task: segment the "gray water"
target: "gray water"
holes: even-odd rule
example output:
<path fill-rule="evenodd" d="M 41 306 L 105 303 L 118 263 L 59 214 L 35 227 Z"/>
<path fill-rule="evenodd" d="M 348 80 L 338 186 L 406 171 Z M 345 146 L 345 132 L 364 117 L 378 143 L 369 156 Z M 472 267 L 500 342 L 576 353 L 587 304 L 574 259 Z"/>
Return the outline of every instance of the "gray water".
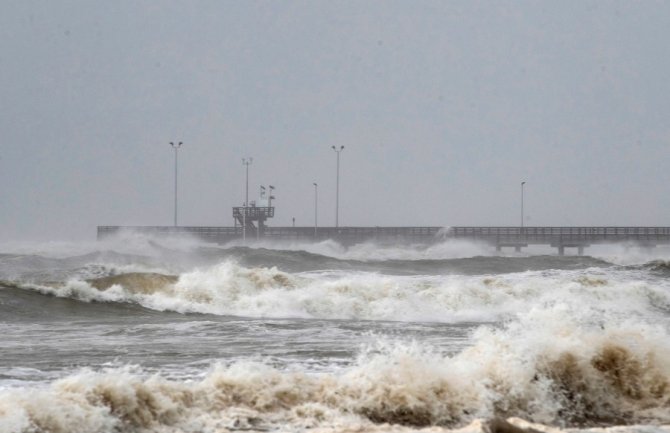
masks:
<path fill-rule="evenodd" d="M 560 257 L 549 255 L 497 257 L 481 246 L 458 245 L 393 247 L 370 245 L 348 249 L 333 244 L 238 247 L 162 244 L 159 239 L 107 244 L 80 245 L 61 252 L 27 246 L 20 253 L 9 251 L 0 256 L 0 431 L 169 431 L 278 430 L 285 431 L 365 429 L 413 429 L 422 427 L 457 428 L 476 420 L 517 417 L 548 426 L 619 426 L 640 423 L 662 430 L 670 418 L 670 344 L 667 337 L 670 320 L 670 268 L 660 250 L 655 257 L 598 256 Z"/>

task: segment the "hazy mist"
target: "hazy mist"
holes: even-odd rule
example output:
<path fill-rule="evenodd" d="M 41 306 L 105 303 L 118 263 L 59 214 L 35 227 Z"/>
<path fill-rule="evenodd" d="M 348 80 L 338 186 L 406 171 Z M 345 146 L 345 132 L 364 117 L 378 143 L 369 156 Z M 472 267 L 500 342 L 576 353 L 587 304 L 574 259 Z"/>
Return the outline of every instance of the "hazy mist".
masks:
<path fill-rule="evenodd" d="M 253 157 L 250 173 L 250 195 L 255 199 L 260 184 L 276 186 L 276 216 L 269 225 L 313 225 L 313 182 L 319 183 L 319 220 L 322 225 L 335 224 L 335 146 L 346 146 L 341 155 L 340 225 L 519 225 L 520 183 L 525 180 L 526 225 L 670 225 L 670 3 L 617 1 L 328 1 L 7 1 L 0 3 L 0 239 L 93 239 L 96 225 L 172 225 L 174 153 L 168 142 L 184 141 L 179 154 L 179 225 L 233 225 L 231 206 L 241 205 L 244 198 L 244 157 Z"/>

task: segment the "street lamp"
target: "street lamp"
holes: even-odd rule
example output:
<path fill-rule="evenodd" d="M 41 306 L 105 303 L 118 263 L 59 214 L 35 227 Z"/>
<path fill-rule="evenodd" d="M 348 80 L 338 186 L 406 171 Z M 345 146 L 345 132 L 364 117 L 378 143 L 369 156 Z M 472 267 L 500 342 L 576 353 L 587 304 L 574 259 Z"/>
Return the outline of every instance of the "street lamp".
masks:
<path fill-rule="evenodd" d="M 177 177 L 178 171 L 178 149 L 182 146 L 183 142 L 178 142 L 176 145 L 174 142 L 170 142 L 171 147 L 175 150 L 175 161 L 174 172 L 175 170 L 174 179 L 174 226 L 177 227 L 177 205 L 178 207 L 177 196 L 178 186 L 177 182 L 178 176 Z"/>
<path fill-rule="evenodd" d="M 313 183 L 314 187 L 314 236 L 316 239 L 317 235 L 317 226 L 318 228 L 317 218 L 318 212 L 317 214 L 318 207 L 317 209 L 318 197 L 318 184 L 315 182 Z"/>
<path fill-rule="evenodd" d="M 243 243 L 246 243 L 246 222 L 248 202 L 248 198 L 249 176 L 249 165 L 252 165 L 253 158 L 249 157 L 247 158 L 243 158 L 242 161 L 243 165 L 245 165 L 246 169 L 246 182 L 245 197 L 243 217 Z"/>
<path fill-rule="evenodd" d="M 521 183 L 521 227 L 523 230 L 524 224 L 524 186 L 526 182 L 524 181 L 522 182 Z"/>
<path fill-rule="evenodd" d="M 331 146 L 334 151 L 336 152 L 337 156 L 337 164 L 336 187 L 336 211 L 335 226 L 339 228 L 339 174 L 340 158 L 340 154 L 345 147 L 341 145 L 339 149 L 334 146 Z"/>

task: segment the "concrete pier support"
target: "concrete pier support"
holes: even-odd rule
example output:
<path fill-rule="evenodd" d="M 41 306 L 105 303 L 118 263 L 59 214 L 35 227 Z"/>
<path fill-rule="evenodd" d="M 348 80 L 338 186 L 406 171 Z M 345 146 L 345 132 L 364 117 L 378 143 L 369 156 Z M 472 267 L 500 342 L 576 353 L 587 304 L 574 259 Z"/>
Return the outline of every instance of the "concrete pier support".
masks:
<path fill-rule="evenodd" d="M 579 256 L 583 256 L 584 254 L 584 246 L 578 246 L 578 254 Z"/>
<path fill-rule="evenodd" d="M 501 252 L 502 250 L 502 246 L 500 245 L 496 245 L 496 250 L 497 252 Z"/>
<path fill-rule="evenodd" d="M 521 252 L 521 246 L 515 246 L 515 252 Z"/>
<path fill-rule="evenodd" d="M 565 247 L 563 246 L 559 246 L 558 248 L 558 252 L 559 256 L 564 256 L 565 254 Z"/>

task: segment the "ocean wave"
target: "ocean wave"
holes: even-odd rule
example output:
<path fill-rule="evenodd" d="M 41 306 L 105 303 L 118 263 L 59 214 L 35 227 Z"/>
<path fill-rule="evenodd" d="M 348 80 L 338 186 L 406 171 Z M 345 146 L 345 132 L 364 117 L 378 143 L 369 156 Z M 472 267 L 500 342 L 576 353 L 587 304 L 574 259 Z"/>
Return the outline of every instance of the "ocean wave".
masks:
<path fill-rule="evenodd" d="M 666 260 L 653 260 L 642 265 L 642 268 L 652 271 L 660 273 L 666 274 L 670 273 L 670 261 Z"/>
<path fill-rule="evenodd" d="M 265 266 L 272 265 L 286 271 L 293 272 L 327 269 L 372 271 L 396 275 L 436 275 L 452 273 L 471 275 L 510 273 L 532 270 L 563 269 L 582 269 L 592 267 L 609 267 L 611 263 L 589 257 L 567 256 L 549 256 L 509 257 L 503 256 L 476 256 L 464 258 L 429 258 L 430 255 L 417 255 L 411 258 L 400 259 L 390 256 L 383 259 L 372 255 L 355 259 L 343 257 L 338 258 L 301 250 L 293 250 L 243 247 L 215 248 L 198 248 L 192 253 L 221 260 L 233 259 L 246 266 Z"/>
<path fill-rule="evenodd" d="M 553 305 L 565 303 L 578 307 L 586 304 L 600 315 L 606 314 L 622 316 L 651 314 L 655 311 L 670 312 L 670 281 L 646 279 L 639 271 L 617 271 L 594 269 L 571 271 L 539 271 L 479 276 L 452 275 L 422 276 L 398 276 L 356 271 L 324 271 L 289 273 L 273 268 L 247 268 L 233 261 L 226 262 L 177 275 L 132 272 L 89 279 L 71 279 L 65 283 L 53 284 L 22 283 L 17 286 L 45 294 L 91 302 L 113 302 L 136 303 L 152 310 L 254 317 L 411 321 L 438 322 L 489 321 L 504 319 L 537 305 Z"/>
<path fill-rule="evenodd" d="M 0 431 L 11 433 L 38 431 L 58 433 L 124 431 L 167 432 L 210 432 L 231 430 L 332 431 L 374 431 L 395 426 L 456 428 L 474 424 L 491 433 L 496 425 L 476 421 L 517 417 L 543 425 L 582 427 L 670 423 L 670 346 L 667 332 L 658 327 L 632 322 L 612 322 L 604 329 L 579 322 L 563 307 L 531 311 L 503 328 L 482 327 L 475 333 L 472 346 L 452 357 L 418 343 L 382 341 L 361 351 L 354 365 L 338 372 L 310 374 L 289 369 L 283 371 L 258 361 L 216 365 L 199 381 L 180 381 L 145 375 L 131 367 L 101 371 L 84 371 L 59 380 L 44 388 L 0 389 Z"/>
<path fill-rule="evenodd" d="M 593 257 L 621 266 L 643 266 L 648 263 L 658 261 L 668 261 L 670 258 L 670 246 L 666 245 L 660 245 L 655 248 L 647 248 L 643 246 L 632 244 L 613 244 L 609 245 L 593 245 L 586 250 Z"/>
<path fill-rule="evenodd" d="M 136 271 L 180 273 L 199 267 L 214 265 L 222 261 L 234 260 L 246 267 L 267 267 L 274 266 L 286 272 L 300 272 L 324 269 L 355 270 L 400 275 L 436 275 L 453 273 L 475 275 L 518 272 L 528 270 L 561 269 L 577 269 L 612 266 L 608 262 L 588 257 L 566 256 L 496 256 L 479 245 L 451 241 L 432 245 L 416 245 L 392 246 L 367 243 L 346 248 L 332 241 L 326 241 L 314 244 L 301 243 L 297 244 L 262 242 L 251 247 L 234 245 L 224 247 L 194 242 L 158 241 L 150 238 L 132 237 L 126 244 L 118 239 L 87 246 L 96 249 L 84 252 L 86 245 L 60 250 L 46 250 L 27 254 L 0 254 L 0 278 L 6 279 L 15 278 L 45 280 L 61 280 L 94 267 L 107 268 L 124 267 L 127 273 L 132 268 Z M 66 256 L 65 252 L 83 253 Z"/>
<path fill-rule="evenodd" d="M 91 286 L 99 291 L 105 291 L 115 286 L 120 286 L 131 293 L 150 294 L 164 290 L 178 281 L 178 276 L 166 275 L 155 273 L 139 273 L 135 272 L 118 275 L 107 276 L 93 279 L 87 281 Z"/>
<path fill-rule="evenodd" d="M 367 262 L 404 261 L 436 261 L 488 257 L 499 257 L 522 258 L 537 255 L 555 256 L 556 252 L 554 248 L 534 246 L 525 249 L 523 254 L 512 252 L 496 252 L 492 245 L 454 239 L 437 241 L 431 244 L 405 244 L 401 245 L 370 242 L 346 246 L 332 240 L 317 242 L 298 242 L 263 240 L 252 243 L 250 248 L 236 241 L 222 246 L 185 236 L 181 237 L 153 236 L 129 231 L 94 242 L 48 242 L 44 243 L 26 242 L 1 243 L 0 265 L 9 256 L 34 256 L 36 260 L 67 259 L 99 254 L 130 256 L 149 258 L 186 260 L 190 263 L 203 257 L 226 258 L 230 255 L 253 256 L 253 251 L 277 251 L 277 258 L 282 259 L 282 253 L 295 252 L 303 255 L 307 261 L 333 259 L 341 261 Z M 631 245 L 592 245 L 587 250 L 593 260 L 616 265 L 638 265 L 655 260 L 667 260 L 670 256 L 670 250 L 664 246 L 653 249 L 646 249 Z M 567 256 L 562 260 L 577 259 L 577 257 Z"/>

